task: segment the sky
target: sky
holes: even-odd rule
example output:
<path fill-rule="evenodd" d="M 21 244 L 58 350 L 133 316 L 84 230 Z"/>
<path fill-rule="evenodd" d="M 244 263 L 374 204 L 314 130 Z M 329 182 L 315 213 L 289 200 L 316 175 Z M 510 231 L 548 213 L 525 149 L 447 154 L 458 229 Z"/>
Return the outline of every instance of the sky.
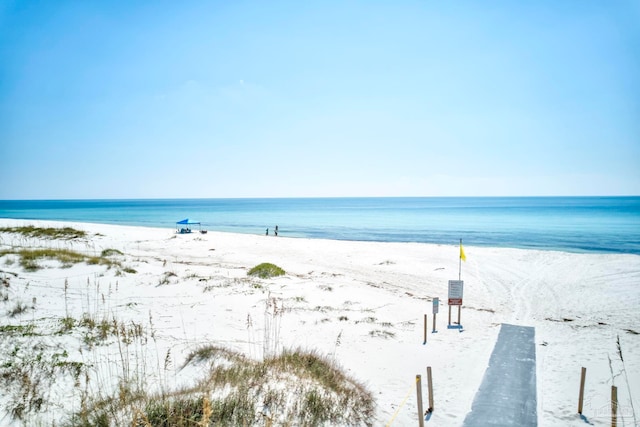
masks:
<path fill-rule="evenodd" d="M 132 1 L 39 1 L 3 0 L 0 4 L 0 199 L 216 198 L 243 197 L 470 196 L 640 195 L 640 0 L 441 1 Z"/>

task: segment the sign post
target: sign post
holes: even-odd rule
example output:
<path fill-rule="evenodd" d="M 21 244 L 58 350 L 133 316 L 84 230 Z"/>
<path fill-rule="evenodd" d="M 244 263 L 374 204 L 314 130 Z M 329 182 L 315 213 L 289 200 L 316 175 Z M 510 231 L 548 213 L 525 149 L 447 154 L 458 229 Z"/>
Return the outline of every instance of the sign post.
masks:
<path fill-rule="evenodd" d="M 451 329 L 451 306 L 458 306 L 458 328 L 462 327 L 460 322 L 461 318 L 461 309 L 463 298 L 463 292 L 464 282 L 461 280 L 449 280 L 448 285 L 449 285 L 448 290 L 449 319 L 449 326 Z"/>
<path fill-rule="evenodd" d="M 440 298 L 437 297 L 433 298 L 433 320 L 432 333 L 435 333 L 436 331 L 436 316 L 439 310 L 439 299 Z"/>

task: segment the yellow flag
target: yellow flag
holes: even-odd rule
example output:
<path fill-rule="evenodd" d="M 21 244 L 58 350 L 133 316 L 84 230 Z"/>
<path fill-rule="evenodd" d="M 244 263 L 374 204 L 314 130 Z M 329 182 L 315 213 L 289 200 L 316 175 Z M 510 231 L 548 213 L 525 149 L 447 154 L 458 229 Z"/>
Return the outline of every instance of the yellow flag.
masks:
<path fill-rule="evenodd" d="M 466 262 L 466 257 L 462 244 L 460 244 L 460 258 L 461 260 Z"/>

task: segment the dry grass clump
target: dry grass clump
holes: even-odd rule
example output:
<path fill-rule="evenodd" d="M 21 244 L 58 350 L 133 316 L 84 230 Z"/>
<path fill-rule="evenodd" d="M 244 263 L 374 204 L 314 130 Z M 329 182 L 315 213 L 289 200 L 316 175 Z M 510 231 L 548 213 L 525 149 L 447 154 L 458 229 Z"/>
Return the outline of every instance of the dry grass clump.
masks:
<path fill-rule="evenodd" d="M 0 257 L 11 254 L 17 255 L 21 266 L 25 271 L 32 272 L 40 270 L 42 266 L 39 262 L 43 260 L 54 260 L 59 262 L 62 268 L 69 268 L 78 263 L 85 262 L 90 265 L 104 265 L 109 268 L 114 267 L 120 268 L 129 273 L 135 273 L 134 269 L 122 266 L 118 261 L 110 259 L 108 256 L 90 256 L 68 249 L 45 248 L 41 249 L 0 250 Z"/>
<path fill-rule="evenodd" d="M 281 268 L 273 264 L 269 263 L 263 263 L 256 266 L 249 270 L 248 275 L 251 276 L 256 276 L 260 278 L 265 279 L 284 275 L 285 271 Z"/>
<path fill-rule="evenodd" d="M 69 380 L 77 383 L 86 366 L 82 362 L 71 360 L 67 351 L 46 344 L 46 340 L 39 338 L 39 334 L 31 326 L 26 328 L 18 327 L 4 328 L 0 332 L 0 338 L 11 337 L 11 340 L 0 345 L 0 351 L 3 357 L 0 366 L 0 385 L 5 399 L 5 405 L 2 409 L 14 420 L 22 421 L 26 426 L 30 415 L 45 410 L 52 400 L 51 390 L 57 382 Z M 19 339 L 25 337 L 31 339 Z"/>
<path fill-rule="evenodd" d="M 163 416 L 166 421 L 181 408 L 190 406 L 197 409 L 197 414 L 190 418 L 183 413 L 178 418 L 166 423 L 157 424 L 159 409 L 157 402 L 146 408 L 146 415 L 152 425 L 180 425 L 173 422 L 192 420 L 199 420 L 205 425 L 233 426 L 238 425 L 301 425 L 309 426 L 350 425 L 371 425 L 374 411 L 373 397 L 365 387 L 346 375 L 334 362 L 312 351 L 298 350 L 287 350 L 278 355 L 259 361 L 252 360 L 231 350 L 215 346 L 206 346 L 194 351 L 187 359 L 185 366 L 209 364 L 209 373 L 191 393 L 203 393 L 210 397 L 210 416 L 202 420 L 203 408 L 202 397 L 178 400 L 164 406 Z"/>
<path fill-rule="evenodd" d="M 245 420 L 255 420 L 255 410 L 254 405 L 244 393 L 231 393 L 225 398 L 212 401 L 205 396 L 193 397 L 185 397 L 163 400 L 153 400 L 146 406 L 143 415 L 139 416 L 134 425 L 135 427 L 162 426 L 191 426 L 195 427 L 206 426 L 234 427 L 244 425 L 258 425 Z"/>
<path fill-rule="evenodd" d="M 20 258 L 20 264 L 25 271 L 29 271 L 31 272 L 39 270 L 41 267 L 38 263 L 39 260 L 47 259 L 56 260 L 61 263 L 63 268 L 68 268 L 77 263 L 83 262 L 87 257 L 77 252 L 66 249 L 55 249 L 49 248 L 47 249 L 24 249 L 17 252 Z M 95 262 L 96 265 L 99 262 Z"/>
<path fill-rule="evenodd" d="M 200 363 L 210 361 L 214 361 L 227 360 L 227 361 L 240 363 L 245 361 L 246 359 L 243 355 L 226 348 L 210 345 L 202 346 L 189 354 L 186 359 L 183 365 L 183 368 L 192 363 Z"/>
<path fill-rule="evenodd" d="M 39 334 L 35 332 L 35 325 L 31 323 L 23 325 L 10 325 L 12 324 L 4 325 L 0 325 L 0 336 L 4 338 L 5 337 L 20 336 L 38 336 Z"/>
<path fill-rule="evenodd" d="M 35 417 L 57 403 L 58 396 L 52 391 L 56 386 L 67 387 L 72 383 L 74 389 L 82 395 L 82 407 L 87 408 L 105 408 L 94 413 L 84 412 L 73 415 L 71 425 L 95 426 L 106 425 L 100 421 L 112 419 L 112 414 L 131 403 L 140 400 L 144 395 L 130 393 L 136 386 L 134 379 L 143 373 L 136 371 L 129 376 L 123 375 L 123 385 L 118 391 L 116 397 L 104 398 L 100 391 L 95 395 L 88 392 L 89 375 L 96 372 L 93 366 L 82 361 L 75 355 L 70 355 L 59 336 L 78 337 L 84 345 L 83 349 L 90 349 L 97 345 L 116 345 L 119 349 L 124 372 L 129 372 L 129 362 L 122 358 L 146 340 L 147 330 L 135 322 L 96 321 L 86 313 L 81 319 L 77 320 L 71 317 L 60 319 L 61 329 L 56 332 L 51 328 L 56 325 L 48 321 L 34 321 L 24 324 L 10 324 L 0 326 L 0 388 L 4 397 L 2 410 L 13 420 L 22 422 L 22 425 L 32 425 Z"/>
<path fill-rule="evenodd" d="M 25 304 L 20 301 L 18 301 L 14 306 L 14 307 L 10 309 L 7 313 L 7 315 L 11 318 L 15 317 L 26 312 L 27 311 L 29 307 Z"/>
<path fill-rule="evenodd" d="M 0 251 L 0 257 L 13 254 L 18 256 L 20 264 L 25 271 L 32 272 L 37 271 L 43 267 L 38 262 L 45 259 L 58 261 L 63 268 L 68 268 L 78 263 L 85 262 L 91 265 L 105 265 L 109 268 L 114 267 L 118 267 L 120 272 L 135 273 L 135 270 L 129 267 L 123 267 L 120 262 L 110 257 L 125 255 L 117 249 L 107 249 L 103 250 L 100 256 L 90 256 L 69 249 L 55 248 L 42 248 L 40 249 L 6 249 Z M 26 238 L 38 238 L 50 240 L 56 239 L 67 240 L 79 239 L 88 237 L 86 232 L 69 227 L 55 228 L 46 228 L 31 226 L 24 226 L 20 227 L 1 227 L 0 232 L 18 234 Z M 11 259 L 6 262 L 13 263 Z"/>
<path fill-rule="evenodd" d="M 124 425 L 140 427 L 157 426 L 278 426 L 293 425 L 316 426 L 371 426 L 373 421 L 374 402 L 371 394 L 365 387 L 346 375 L 332 360 L 312 351 L 288 350 L 260 361 L 251 359 L 230 349 L 213 345 L 199 347 L 188 355 L 182 369 L 191 370 L 199 380 L 184 389 L 152 391 L 144 383 L 145 367 L 123 366 L 117 390 L 109 393 L 98 384 L 97 392 L 89 387 L 89 374 L 97 368 L 73 359 L 57 345 L 45 344 L 37 327 L 30 325 L 8 325 L 0 329 L 0 335 L 7 338 L 3 351 L 7 357 L 0 367 L 0 384 L 10 395 L 6 411 L 14 421 L 29 423 L 34 415 L 45 410 L 52 401 L 48 392 L 56 381 L 66 378 L 74 383 L 81 396 L 80 407 L 57 425 L 74 427 Z M 110 337 L 118 337 L 121 358 L 145 341 L 146 331 L 131 322 L 132 329 L 124 322 L 93 321 L 90 315 L 81 319 L 65 318 L 60 320 L 61 334 L 90 335 L 98 341 L 110 342 Z"/>
<path fill-rule="evenodd" d="M 117 255 L 115 256 L 120 256 L 124 255 L 120 250 L 108 248 L 109 249 L 105 249 L 101 252 L 101 256 L 103 257 L 107 257 Z"/>
<path fill-rule="evenodd" d="M 136 427 L 163 426 L 288 426 L 293 425 L 316 426 L 369 426 L 373 424 L 374 404 L 372 395 L 362 385 L 350 378 L 330 360 L 314 352 L 299 350 L 285 351 L 280 355 L 257 362 L 227 348 L 210 345 L 198 348 L 188 356 L 182 369 L 191 369 L 203 378 L 193 387 L 171 392 L 166 390 L 156 394 L 147 393 L 144 388 L 135 388 L 137 392 L 121 392 L 116 396 L 100 400 L 92 399 L 86 401 L 81 412 L 74 414 L 66 426 L 109 426 L 108 420 L 118 419 L 122 424 Z M 120 389 L 130 391 L 125 384 Z"/>
<path fill-rule="evenodd" d="M 21 227 L 4 227 L 0 228 L 0 232 L 19 234 L 25 237 L 34 238 L 57 239 L 64 239 L 68 240 L 88 237 L 85 231 L 75 229 L 70 227 L 56 228 L 51 228 L 53 227 L 46 228 L 31 226 L 23 226 Z"/>

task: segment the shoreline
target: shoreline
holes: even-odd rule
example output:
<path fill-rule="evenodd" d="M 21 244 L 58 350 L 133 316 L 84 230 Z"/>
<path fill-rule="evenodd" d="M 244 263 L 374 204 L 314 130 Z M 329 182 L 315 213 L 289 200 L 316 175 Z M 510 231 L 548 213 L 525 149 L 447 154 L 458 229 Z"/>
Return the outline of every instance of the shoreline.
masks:
<path fill-rule="evenodd" d="M 553 251 L 465 246 L 467 261 L 461 264 L 465 284 L 462 314 L 463 331 L 447 330 L 447 281 L 458 278 L 459 246 L 419 243 L 347 241 L 217 232 L 178 234 L 172 229 L 56 221 L 0 219 L 0 226 L 74 227 L 91 234 L 87 241 L 47 241 L 0 234 L 2 249 L 10 248 L 12 241 L 28 247 L 61 247 L 98 254 L 107 249 L 120 250 L 119 261 L 136 273 L 121 273 L 101 265 L 78 264 L 66 269 L 48 260 L 38 272 L 25 272 L 18 263 L 0 257 L 0 274 L 11 275 L 10 300 L 36 301 L 33 313 L 16 319 L 4 314 L 2 324 L 28 323 L 32 319 L 65 317 L 64 287 L 69 285 L 69 309 L 79 318 L 83 312 L 104 310 L 128 322 L 153 325 L 158 353 L 149 351 L 153 367 L 171 349 L 171 383 L 176 386 L 189 382 L 196 373 L 178 370 L 191 350 L 206 343 L 217 343 L 254 359 L 263 358 L 268 342 L 264 341 L 269 330 L 264 305 L 272 298 L 282 310 L 277 320 L 277 339 L 272 337 L 271 351 L 301 347 L 327 354 L 349 374 L 365 384 L 376 397 L 375 425 L 386 424 L 398 410 L 395 426 L 415 424 L 415 374 L 425 375 L 426 365 L 433 366 L 436 407 L 431 419 L 439 425 L 461 425 L 472 404 L 502 323 L 532 326 L 536 331 L 539 425 L 579 426 L 584 423 L 575 413 L 575 386 L 582 365 L 589 367 L 587 393 L 593 406 L 589 419 L 598 422 L 597 407 L 606 405 L 610 375 L 607 357 L 616 355 L 616 335 L 621 339 L 634 398 L 640 394 L 640 314 L 636 311 L 640 303 L 640 257 L 632 254 L 579 254 Z M 248 279 L 247 270 L 263 262 L 272 262 L 285 270 L 285 276 L 264 280 Z M 431 313 L 431 299 L 440 298 L 437 333 L 429 333 L 427 345 L 422 345 L 422 315 Z M 80 343 L 72 341 L 64 345 L 71 357 L 79 357 Z M 402 404 L 404 395 L 413 388 L 413 398 Z"/>
<path fill-rule="evenodd" d="M 640 197 L 601 197 L 516 198 L 351 198 L 329 199 L 308 198 L 280 199 L 176 199 L 112 201 L 99 200 L 85 201 L 53 201 L 0 203 L 1 216 L 32 220 L 62 220 L 74 223 L 102 223 L 159 228 L 173 228 L 177 220 L 188 218 L 199 221 L 205 229 L 232 233 L 265 235 L 265 229 L 279 225 L 281 236 L 352 241 L 405 242 L 440 244 L 456 244 L 462 238 L 464 244 L 472 246 L 566 251 L 573 253 L 623 253 L 640 254 Z"/>
<path fill-rule="evenodd" d="M 267 236 L 261 233 L 256 233 L 220 230 L 204 227 L 208 233 L 217 233 L 246 236 L 271 237 L 285 239 L 318 240 L 325 241 L 385 244 L 411 244 L 441 246 L 458 246 L 458 242 L 444 243 L 417 241 L 367 240 L 329 238 L 327 237 L 316 237 L 287 235 L 287 231 L 280 229 L 280 233 L 277 237 L 271 234 Z M 106 226 L 140 228 L 145 229 L 163 231 L 175 231 L 175 226 L 168 227 L 150 226 L 135 224 L 120 224 L 104 222 L 88 222 L 69 220 L 32 219 L 12 218 L 0 218 L 0 227 L 3 227 L 5 222 L 14 221 L 19 224 L 38 223 L 49 223 L 55 226 Z M 528 251 L 558 252 L 572 254 L 595 255 L 623 255 L 640 256 L 640 253 L 615 251 L 596 250 L 573 248 L 564 248 L 525 246 L 509 246 L 473 244 L 469 244 L 463 241 L 464 248 L 465 246 L 490 249 L 508 249 Z M 196 229 L 191 233 L 186 233 L 186 235 L 195 235 L 200 234 Z"/>

